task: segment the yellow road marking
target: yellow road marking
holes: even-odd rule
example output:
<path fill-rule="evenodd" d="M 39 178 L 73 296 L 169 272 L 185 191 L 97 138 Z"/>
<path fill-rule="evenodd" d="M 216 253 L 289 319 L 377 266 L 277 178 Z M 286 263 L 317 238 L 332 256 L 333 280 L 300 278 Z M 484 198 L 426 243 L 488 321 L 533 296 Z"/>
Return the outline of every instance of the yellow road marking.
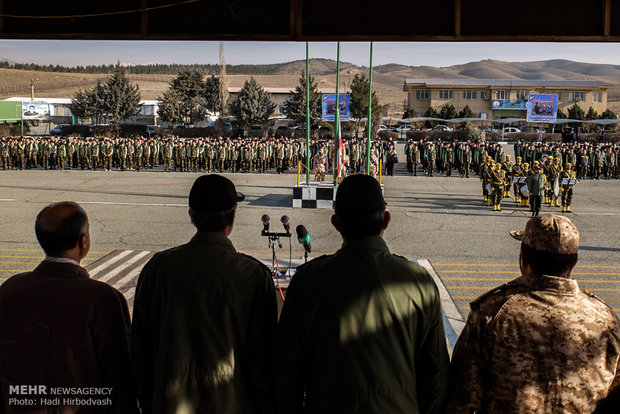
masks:
<path fill-rule="evenodd" d="M 16 252 L 41 252 L 41 249 L 1 249 L 0 247 L 0 251 L 9 252 L 13 251 Z M 106 255 L 110 253 L 111 252 L 109 252 L 89 251 L 89 254 L 100 255 Z"/>
<path fill-rule="evenodd" d="M 457 277 L 442 277 L 441 280 L 450 280 L 473 281 L 509 281 L 514 279 L 508 278 L 479 278 Z M 620 283 L 620 280 L 607 280 L 585 279 L 577 279 L 578 283 L 584 283 L 582 282 L 591 283 Z"/>
<path fill-rule="evenodd" d="M 5 258 L 24 259 L 31 259 L 29 258 L 39 259 L 43 260 L 45 256 L 26 256 L 8 255 L 0 255 L 0 258 Z M 83 261 L 89 261 L 98 260 L 101 258 L 84 258 Z"/>
<path fill-rule="evenodd" d="M 441 271 L 440 274 L 449 273 L 453 273 L 474 274 L 521 274 L 521 271 L 491 271 L 483 270 L 485 271 L 465 270 L 450 270 L 446 271 Z M 571 275 L 603 275 L 616 276 L 620 276 L 620 273 L 606 272 L 571 272 Z M 473 277 L 472 280 L 476 280 Z M 445 280 L 446 278 L 441 277 Z"/>
<path fill-rule="evenodd" d="M 0 272 L 20 273 L 29 271 L 33 270 L 30 268 L 28 269 L 0 269 Z"/>
<path fill-rule="evenodd" d="M 462 290 L 483 290 L 487 291 L 497 287 L 498 286 L 489 285 L 491 286 L 446 286 L 447 289 Z M 604 291 L 615 292 L 620 292 L 620 289 L 612 288 L 591 288 L 587 289 L 590 290 L 594 292 Z"/>
<path fill-rule="evenodd" d="M 459 309 L 463 309 L 463 310 L 471 308 L 468 306 L 458 306 Z M 620 308 L 613 308 L 611 309 L 615 312 L 620 312 Z"/>
<path fill-rule="evenodd" d="M 432 263 L 433 266 L 468 266 L 473 267 L 477 266 L 484 267 L 514 267 L 518 268 L 520 266 L 517 264 L 488 264 L 480 263 L 482 264 L 468 263 Z M 610 266 L 588 265 L 577 265 L 576 268 L 620 268 L 620 266 Z"/>
<path fill-rule="evenodd" d="M 0 264 L 38 264 L 41 262 L 33 262 L 15 261 L 0 261 Z"/>

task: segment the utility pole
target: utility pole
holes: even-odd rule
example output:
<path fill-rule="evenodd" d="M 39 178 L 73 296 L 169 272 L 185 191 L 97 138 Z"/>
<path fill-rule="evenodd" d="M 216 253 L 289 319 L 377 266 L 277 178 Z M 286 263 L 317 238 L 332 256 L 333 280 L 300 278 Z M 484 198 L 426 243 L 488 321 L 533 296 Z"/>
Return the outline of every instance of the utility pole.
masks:
<path fill-rule="evenodd" d="M 219 88 L 220 86 L 219 94 L 221 106 L 220 111 L 220 117 L 226 116 L 227 112 L 227 108 L 226 104 L 228 99 L 228 85 L 226 73 L 226 66 L 224 52 L 224 42 L 221 40 L 219 48 L 220 70 Z"/>
<path fill-rule="evenodd" d="M 34 85 L 38 78 L 35 78 L 31 79 L 31 101 L 34 101 Z"/>

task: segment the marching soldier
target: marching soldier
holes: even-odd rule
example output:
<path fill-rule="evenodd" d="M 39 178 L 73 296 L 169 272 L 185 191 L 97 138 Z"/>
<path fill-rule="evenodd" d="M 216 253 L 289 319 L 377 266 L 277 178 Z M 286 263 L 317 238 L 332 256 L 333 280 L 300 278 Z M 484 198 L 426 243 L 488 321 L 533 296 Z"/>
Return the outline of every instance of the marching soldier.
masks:
<path fill-rule="evenodd" d="M 57 149 L 57 155 L 59 162 L 59 168 L 61 171 L 64 170 L 67 163 L 67 150 L 66 145 L 64 141 L 59 141 Z"/>
<path fill-rule="evenodd" d="M 484 201 L 490 206 L 492 205 L 492 200 L 491 195 L 489 192 L 489 185 L 491 177 L 491 171 L 493 167 L 493 161 L 492 157 L 488 156 L 487 157 L 486 161 L 481 164 L 480 171 L 480 179 L 482 184 L 483 196 Z"/>
<path fill-rule="evenodd" d="M 512 171 L 512 177 L 516 177 L 520 178 L 525 177 L 524 165 L 523 165 L 521 156 L 516 157 L 516 162 L 513 166 Z M 515 182 L 513 185 L 513 191 L 515 198 L 515 203 L 522 203 L 522 195 L 520 189 L 523 183 Z"/>
<path fill-rule="evenodd" d="M 325 177 L 327 158 L 324 154 L 324 150 L 321 148 L 318 153 L 313 159 L 313 168 L 315 175 L 317 181 L 323 181 Z"/>
<path fill-rule="evenodd" d="M 572 169 L 572 163 L 566 163 L 564 170 L 560 172 L 559 178 L 561 181 L 561 192 L 562 212 L 570 212 L 570 206 L 572 201 L 573 191 L 573 184 L 570 183 L 571 181 L 576 179 L 576 173 Z"/>
<path fill-rule="evenodd" d="M 506 185 L 504 187 L 503 198 L 510 198 L 510 183 L 512 182 L 513 164 L 511 160 L 511 155 L 505 155 L 505 160 L 502 164 L 502 168 L 504 172 L 505 176 Z"/>
<path fill-rule="evenodd" d="M 504 192 L 505 178 L 505 173 L 500 162 L 496 163 L 491 171 L 491 176 L 492 190 L 491 194 L 493 205 L 493 211 L 501 211 L 501 201 L 503 197 Z"/>
<path fill-rule="evenodd" d="M 112 143 L 108 140 L 106 140 L 102 147 L 103 163 L 103 169 L 106 169 L 107 171 L 111 171 L 112 167 L 112 157 L 114 154 L 114 147 Z"/>

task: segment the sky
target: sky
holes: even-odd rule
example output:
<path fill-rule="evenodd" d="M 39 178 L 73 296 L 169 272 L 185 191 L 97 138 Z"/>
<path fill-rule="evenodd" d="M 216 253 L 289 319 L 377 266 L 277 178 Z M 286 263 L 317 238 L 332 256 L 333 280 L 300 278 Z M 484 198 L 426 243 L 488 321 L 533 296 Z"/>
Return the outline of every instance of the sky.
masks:
<path fill-rule="evenodd" d="M 0 40 L 0 58 L 20 63 L 49 64 L 67 66 L 113 64 L 117 62 L 133 64 L 162 63 L 197 64 L 215 64 L 219 62 L 219 42 L 207 41 L 103 41 L 81 40 Z M 392 63 L 414 66 L 445 67 L 489 59 L 513 62 L 565 59 L 581 62 L 620 65 L 620 43 L 551 43 L 423 42 L 374 42 L 373 66 Z M 239 42 L 228 41 L 224 43 L 226 64 L 260 64 L 279 63 L 305 59 L 305 42 Z M 342 42 L 341 47 L 341 61 L 369 67 L 369 42 Z M 336 60 L 336 42 L 310 42 L 310 58 L 323 58 Z"/>

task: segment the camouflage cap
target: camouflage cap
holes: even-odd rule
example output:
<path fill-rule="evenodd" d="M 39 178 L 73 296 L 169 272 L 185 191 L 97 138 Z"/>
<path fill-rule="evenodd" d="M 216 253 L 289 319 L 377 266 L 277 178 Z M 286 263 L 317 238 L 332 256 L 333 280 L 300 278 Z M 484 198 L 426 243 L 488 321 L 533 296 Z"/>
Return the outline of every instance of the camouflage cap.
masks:
<path fill-rule="evenodd" d="M 578 252 L 580 235 L 576 227 L 571 220 L 564 216 L 549 214 L 544 214 L 531 218 L 527 223 L 521 239 L 522 243 L 534 249 L 539 251 L 557 254 L 574 254 Z"/>

